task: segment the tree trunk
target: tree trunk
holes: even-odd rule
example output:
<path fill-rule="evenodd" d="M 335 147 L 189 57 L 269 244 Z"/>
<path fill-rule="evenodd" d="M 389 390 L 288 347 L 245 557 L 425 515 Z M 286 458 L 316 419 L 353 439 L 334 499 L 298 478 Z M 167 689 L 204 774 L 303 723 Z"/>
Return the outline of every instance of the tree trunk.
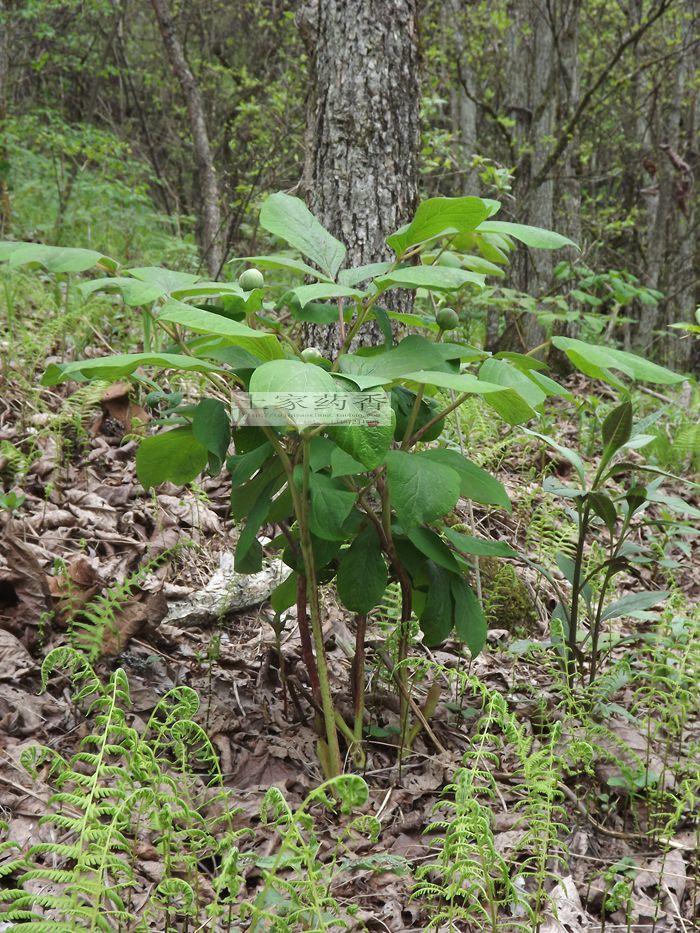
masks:
<path fill-rule="evenodd" d="M 310 93 L 307 123 L 307 149 L 304 184 L 310 209 L 329 230 L 347 246 L 347 265 L 361 265 L 391 257 L 384 238 L 412 217 L 416 204 L 419 133 L 419 73 L 417 0 L 319 0 L 303 9 L 300 22 L 310 53 Z M 331 356 L 338 350 L 338 327 L 307 326 L 305 340 Z M 359 345 L 373 345 L 382 338 L 374 321 L 358 334 Z M 397 298 L 400 307 L 408 308 L 408 297 Z"/>
<path fill-rule="evenodd" d="M 182 46 L 178 38 L 167 0 L 151 0 L 171 68 L 182 89 L 186 101 L 191 131 L 200 190 L 201 208 L 201 246 L 210 276 L 214 278 L 219 274 L 224 258 L 222 246 L 223 238 L 219 186 L 206 125 L 204 107 L 195 78 L 186 60 Z"/>
<path fill-rule="evenodd" d="M 0 0 L 0 237 L 6 236 L 9 230 L 11 217 L 11 209 L 8 178 L 9 172 L 9 165 L 7 148 L 4 141 L 5 136 L 3 128 L 3 124 L 7 117 L 8 111 L 9 55 L 9 11 L 4 0 Z"/>
<path fill-rule="evenodd" d="M 450 94 L 450 105 L 453 128 L 453 132 L 458 144 L 458 152 L 461 164 L 454 188 L 455 195 L 478 195 L 480 186 L 477 172 L 471 167 L 473 158 L 477 150 L 477 106 L 473 96 L 475 77 L 466 56 L 463 30 L 464 26 L 462 0 L 448 0 L 442 14 L 446 19 L 447 32 L 451 32 L 452 43 L 447 44 L 448 61 L 453 55 L 456 61 L 456 76 Z"/>

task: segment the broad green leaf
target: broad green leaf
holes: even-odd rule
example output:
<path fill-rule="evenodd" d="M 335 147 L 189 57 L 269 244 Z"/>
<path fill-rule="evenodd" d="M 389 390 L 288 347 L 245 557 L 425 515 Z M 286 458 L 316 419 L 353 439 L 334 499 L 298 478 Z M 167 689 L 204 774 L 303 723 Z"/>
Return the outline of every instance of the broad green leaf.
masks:
<path fill-rule="evenodd" d="M 459 566 L 452 553 L 442 539 L 433 531 L 424 527 L 417 526 L 407 529 L 406 534 L 409 539 L 419 551 L 439 566 L 455 574 L 460 572 Z"/>
<path fill-rule="evenodd" d="M 409 247 L 443 235 L 465 233 L 473 230 L 496 211 L 500 205 L 496 202 L 475 197 L 436 197 L 427 199 L 420 204 L 413 219 L 410 224 L 401 228 L 387 238 L 387 242 L 397 255 L 403 255 Z"/>
<path fill-rule="evenodd" d="M 130 307 L 149 304 L 166 294 L 160 286 L 142 282 L 136 279 L 125 277 L 106 277 L 83 282 L 78 286 L 79 292 L 85 297 L 97 291 L 104 291 L 108 292 L 117 291 L 121 293 L 123 301 Z"/>
<path fill-rule="evenodd" d="M 641 592 L 629 594 L 612 603 L 603 613 L 601 617 L 601 622 L 607 621 L 611 619 L 623 617 L 637 611 L 642 611 L 650 609 L 667 599 L 669 595 L 668 591 L 652 591 L 654 592 L 643 591 Z"/>
<path fill-rule="evenodd" d="M 486 641 L 488 627 L 482 607 L 475 593 L 462 577 L 453 575 L 450 581 L 451 593 L 454 604 L 454 626 L 457 636 L 467 645 L 473 658 L 479 654 Z"/>
<path fill-rule="evenodd" d="M 390 270 L 393 264 L 390 262 L 386 261 L 367 264 L 362 266 L 344 269 L 339 272 L 338 278 L 341 284 L 352 287 L 369 280 Z"/>
<path fill-rule="evenodd" d="M 346 532 L 343 526 L 351 511 L 355 502 L 356 495 L 343 486 L 339 481 L 335 481 L 324 474 L 312 473 L 310 477 L 311 521 L 311 530 L 316 536 L 325 540 L 345 540 Z"/>
<path fill-rule="evenodd" d="M 163 293 L 168 294 L 175 290 L 189 287 L 200 281 L 202 277 L 195 274 L 176 271 L 160 267 L 143 267 L 124 270 L 126 275 L 131 276 L 136 279 L 162 289 Z"/>
<path fill-rule="evenodd" d="M 297 360 L 280 359 L 267 362 L 256 369 L 252 374 L 249 385 L 250 394 L 261 393 L 278 393 L 283 392 L 304 393 L 333 393 L 337 391 L 336 384 L 331 375 L 319 366 Z"/>
<path fill-rule="evenodd" d="M 273 496 L 286 482 L 283 466 L 277 457 L 267 462 L 263 468 L 250 480 L 242 485 L 232 486 L 231 493 L 231 517 L 238 520 L 242 519 L 247 516 L 264 488 L 269 484 L 271 485 L 270 495 Z"/>
<path fill-rule="evenodd" d="M 207 462 L 207 450 L 194 436 L 189 425 L 148 437 L 141 441 L 136 457 L 136 471 L 139 480 L 146 489 L 169 481 L 179 486 L 188 483 L 201 473 Z"/>
<path fill-rule="evenodd" d="M 7 261 L 11 268 L 33 263 L 41 265 L 51 273 L 78 273 L 86 271 L 98 264 L 109 270 L 114 270 L 119 266 L 114 260 L 96 251 L 90 249 L 49 246 L 35 243 L 15 242 L 0 243 L 0 261 Z"/>
<path fill-rule="evenodd" d="M 395 347 L 384 352 L 365 356 L 347 354 L 340 357 L 339 366 L 342 373 L 352 378 L 361 376 L 366 384 L 360 388 L 368 387 L 367 381 L 375 385 L 391 381 L 411 372 L 416 368 L 428 366 L 437 370 L 450 371 L 438 346 L 419 335 L 409 335 Z"/>
<path fill-rule="evenodd" d="M 251 549 L 256 542 L 258 533 L 265 520 L 270 508 L 273 494 L 275 490 L 275 480 L 273 480 L 263 488 L 248 513 L 246 524 L 239 536 L 234 556 L 234 568 L 239 572 L 248 572 L 242 566 Z"/>
<path fill-rule="evenodd" d="M 611 411 L 604 420 L 602 427 L 602 436 L 608 452 L 610 456 L 630 439 L 632 427 L 633 408 L 630 402 L 626 401 Z"/>
<path fill-rule="evenodd" d="M 478 556 L 516 558 L 519 554 L 510 545 L 503 541 L 480 538 L 458 532 L 451 528 L 445 528 L 444 534 L 457 551 L 463 554 L 468 554 Z"/>
<path fill-rule="evenodd" d="M 572 240 L 556 232 L 537 227 L 501 221 L 487 220 L 479 225 L 477 233 L 486 233 L 504 234 L 512 237 L 530 247 L 550 250 L 570 246 L 578 248 Z"/>
<path fill-rule="evenodd" d="M 299 286 L 291 290 L 297 298 L 302 308 L 310 302 L 331 298 L 348 297 L 353 298 L 360 298 L 364 297 L 364 293 L 356 289 L 338 284 L 321 282 L 313 284 Z"/>
<path fill-rule="evenodd" d="M 439 331 L 439 328 L 435 320 L 434 316 L 428 317 L 419 315 L 415 313 L 399 312 L 388 310 L 387 314 L 389 318 L 411 328 L 417 327 L 423 329 L 433 332 Z"/>
<path fill-rule="evenodd" d="M 501 277 L 505 275 L 504 270 L 498 265 L 483 257 L 472 255 L 460 255 L 462 267 L 474 272 L 486 275 L 495 275 Z"/>
<path fill-rule="evenodd" d="M 268 197 L 262 205 L 259 221 L 263 228 L 284 240 L 318 265 L 320 269 L 333 279 L 345 259 L 346 248 L 326 230 L 308 209 L 302 200 L 283 193 L 279 192 Z"/>
<path fill-rule="evenodd" d="M 394 440 L 399 441 L 403 440 L 415 403 L 416 394 L 401 386 L 396 386 L 391 391 L 391 404 L 395 415 L 396 423 L 394 433 Z M 425 426 L 439 413 L 441 406 L 433 399 L 424 397 L 421 401 L 414 425 L 414 434 Z M 444 419 L 439 419 L 421 437 L 422 443 L 437 439 L 440 435 L 444 426 Z"/>
<path fill-rule="evenodd" d="M 297 589 L 298 574 L 294 571 L 274 589 L 270 595 L 270 602 L 273 609 L 278 615 L 296 603 Z"/>
<path fill-rule="evenodd" d="M 225 364 L 235 371 L 241 371 L 252 370 L 261 364 L 260 358 L 241 347 L 232 345 L 227 338 L 201 336 L 188 341 L 186 345 L 194 356 L 218 361 Z"/>
<path fill-rule="evenodd" d="M 465 373 L 460 374 L 421 370 L 421 371 L 405 373 L 401 379 L 447 389 L 451 389 L 459 393 L 468 393 L 482 395 L 487 403 L 496 409 L 503 419 L 510 424 L 520 424 L 536 416 L 536 412 L 531 407 L 513 388 L 495 385 L 482 380 L 471 374 Z"/>
<path fill-rule="evenodd" d="M 331 455 L 331 473 L 334 478 L 356 475 L 366 472 L 368 468 L 362 463 L 353 457 L 340 447 L 336 445 Z"/>
<path fill-rule="evenodd" d="M 419 617 L 420 626 L 423 633 L 425 644 L 430 647 L 438 645 L 448 638 L 453 628 L 454 622 L 454 605 L 451 589 L 451 582 L 455 575 L 429 561 L 427 565 L 429 578 L 429 582 L 426 600 Z"/>
<path fill-rule="evenodd" d="M 588 496 L 588 501 L 596 515 L 600 517 L 610 532 L 613 533 L 616 525 L 617 517 L 617 512 L 614 504 L 612 500 L 607 494 L 600 492 L 591 492 Z"/>
<path fill-rule="evenodd" d="M 96 359 L 76 361 L 64 364 L 49 364 L 41 380 L 42 385 L 52 386 L 71 379 L 87 378 L 114 381 L 131 374 L 141 366 L 153 366 L 164 369 L 193 372 L 208 372 L 219 371 L 220 367 L 205 360 L 179 354 L 159 353 L 137 353 L 133 354 L 122 354 Z"/>
<path fill-rule="evenodd" d="M 294 300 L 289 303 L 290 310 L 295 320 L 325 325 L 333 325 L 339 321 L 339 310 L 337 304 L 310 301 L 302 307 L 298 300 Z M 346 322 L 351 318 L 354 306 L 350 304 L 343 309 L 343 316 Z"/>
<path fill-rule="evenodd" d="M 206 298 L 214 295 L 229 298 L 239 298 L 244 308 L 250 295 L 262 294 L 262 289 L 255 289 L 249 292 L 244 292 L 237 283 L 200 281 L 194 284 L 172 289 L 170 294 L 174 299 L 181 300 L 188 298 Z"/>
<path fill-rule="evenodd" d="M 387 472 L 391 502 L 402 526 L 406 529 L 429 523 L 441 517 L 453 509 L 459 497 L 460 487 L 460 477 L 454 469 L 425 456 L 425 453 L 411 453 L 393 450 L 386 454 Z"/>
<path fill-rule="evenodd" d="M 607 370 L 614 369 L 635 380 L 644 381 L 660 384 L 674 384 L 685 381 L 685 377 L 634 354 L 611 347 L 591 344 L 572 338 L 554 336 L 552 340 L 553 345 L 566 353 L 575 365 L 588 375 L 593 375 L 611 382 L 610 375 Z M 595 368 L 592 373 L 591 367 Z"/>
<path fill-rule="evenodd" d="M 457 451 L 439 448 L 423 451 L 421 456 L 452 468 L 460 477 L 460 494 L 464 497 L 483 504 L 499 506 L 511 511 L 511 502 L 503 484 Z"/>
<path fill-rule="evenodd" d="M 337 425 L 329 426 L 327 430 L 330 437 L 344 452 L 363 465 L 366 470 L 374 469 L 381 464 L 393 440 L 394 424 L 384 425 Z M 348 392 L 355 391 L 340 380 L 334 380 L 335 391 Z"/>
<path fill-rule="evenodd" d="M 220 462 L 224 462 L 230 441 L 231 435 L 230 421 L 225 407 L 221 401 L 211 398 L 204 398 L 198 404 L 195 409 L 192 421 L 192 432 L 194 436 L 208 451 L 216 456 Z"/>
<path fill-rule="evenodd" d="M 418 265 L 398 269 L 379 277 L 374 280 L 375 284 L 381 292 L 395 287 L 408 288 L 421 288 L 429 290 L 446 291 L 455 291 L 468 284 L 484 287 L 485 279 L 483 275 L 463 269 L 458 269 L 441 266 Z"/>
<path fill-rule="evenodd" d="M 513 388 L 534 410 L 546 400 L 547 394 L 526 375 L 505 361 L 493 359 L 487 359 L 482 363 L 478 375 L 486 381 L 494 384 Z"/>
<path fill-rule="evenodd" d="M 331 439 L 321 436 L 316 436 L 311 439 L 309 446 L 309 463 L 312 471 L 318 472 L 330 467 L 333 452 L 338 449 Z"/>
<path fill-rule="evenodd" d="M 246 262 L 263 269 L 281 269 L 298 273 L 302 275 L 307 275 L 319 280 L 326 280 L 327 276 L 322 273 L 301 260 L 281 254 L 243 257 L 236 260 L 231 260 L 232 262 L 244 260 Z"/>
<path fill-rule="evenodd" d="M 199 333 L 209 334 L 226 337 L 232 345 L 239 346 L 261 359 L 274 360 L 284 358 L 284 353 L 278 340 L 274 335 L 255 330 L 237 321 L 171 299 L 164 306 L 158 316 L 158 320 L 177 324 Z"/>
<path fill-rule="evenodd" d="M 257 447 L 242 454 L 237 454 L 227 459 L 227 466 L 231 475 L 231 482 L 233 487 L 240 485 L 248 481 L 272 455 L 273 449 L 270 442 L 266 441 Z"/>
<path fill-rule="evenodd" d="M 360 532 L 341 558 L 338 566 L 337 579 L 337 590 L 341 601 L 349 611 L 363 614 L 368 612 L 379 603 L 386 589 L 388 578 L 387 568 L 375 529 L 369 525 Z"/>

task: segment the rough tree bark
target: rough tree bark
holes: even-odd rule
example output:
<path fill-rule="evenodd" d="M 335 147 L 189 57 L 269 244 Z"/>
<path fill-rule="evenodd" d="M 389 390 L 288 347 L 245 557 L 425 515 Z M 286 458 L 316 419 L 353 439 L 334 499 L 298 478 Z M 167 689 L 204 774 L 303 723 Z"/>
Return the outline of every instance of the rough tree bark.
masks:
<path fill-rule="evenodd" d="M 415 208 L 417 189 L 417 159 L 419 139 L 419 65 L 417 12 L 418 0 L 319 0 L 304 6 L 299 19 L 310 54 L 310 93 L 307 123 L 307 154 L 303 183 L 310 208 L 323 224 L 348 247 L 347 265 L 361 265 L 390 257 L 384 238 L 409 219 Z M 338 328 L 309 326 L 306 335 L 307 342 L 333 355 L 338 347 Z M 359 344 L 368 345 L 381 340 L 378 328 L 370 323 L 359 335 Z"/>
<path fill-rule="evenodd" d="M 194 148 L 201 202 L 200 220 L 201 228 L 201 245 L 208 271 L 212 279 L 219 274 L 224 258 L 222 245 L 223 239 L 219 184 L 206 125 L 204 106 L 195 78 L 187 62 L 168 4 L 168 0 L 151 0 L 171 68 L 181 87 L 186 102 Z"/>

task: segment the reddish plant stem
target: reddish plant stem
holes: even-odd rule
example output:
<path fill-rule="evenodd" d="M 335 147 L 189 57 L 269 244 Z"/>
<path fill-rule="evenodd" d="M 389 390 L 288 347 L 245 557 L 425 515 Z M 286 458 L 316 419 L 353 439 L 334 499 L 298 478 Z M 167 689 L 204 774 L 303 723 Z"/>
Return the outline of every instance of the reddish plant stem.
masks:
<path fill-rule="evenodd" d="M 308 672 L 313 695 L 315 700 L 320 704 L 320 686 L 316 661 L 314 655 L 307 611 L 306 577 L 300 573 L 297 580 L 297 617 L 301 643 L 302 655 Z"/>

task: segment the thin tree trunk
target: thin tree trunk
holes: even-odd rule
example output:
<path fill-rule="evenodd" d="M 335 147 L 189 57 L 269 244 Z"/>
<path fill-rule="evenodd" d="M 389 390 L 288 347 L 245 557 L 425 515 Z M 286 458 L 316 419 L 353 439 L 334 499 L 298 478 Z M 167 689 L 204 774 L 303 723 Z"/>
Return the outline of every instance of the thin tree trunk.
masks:
<path fill-rule="evenodd" d="M 221 214 L 219 185 L 206 124 L 204 107 L 195 78 L 186 60 L 182 46 L 178 38 L 167 0 L 151 0 L 171 68 L 180 85 L 186 101 L 194 149 L 200 191 L 201 209 L 201 237 L 203 254 L 210 275 L 213 279 L 219 274 L 224 258 L 222 244 L 223 235 Z"/>
<path fill-rule="evenodd" d="M 419 139 L 419 73 L 417 0 L 322 0 L 304 7 L 299 18 L 310 53 L 310 93 L 307 123 L 307 155 L 303 181 L 310 209 L 330 231 L 347 246 L 347 265 L 358 265 L 383 260 L 392 255 L 385 242 L 386 236 L 409 220 L 415 208 L 417 189 L 417 158 Z M 332 356 L 338 348 L 338 327 L 307 326 L 306 340 Z M 382 339 L 374 321 L 359 333 L 357 343 L 371 346 Z M 409 297 L 397 298 L 400 307 L 408 308 Z"/>
<path fill-rule="evenodd" d="M 479 191 L 479 180 L 477 172 L 470 166 L 477 149 L 477 105 L 474 99 L 467 94 L 467 88 L 473 88 L 475 83 L 474 75 L 466 57 L 463 29 L 464 25 L 463 18 L 464 12 L 461 0 L 448 0 L 442 14 L 446 19 L 446 31 L 451 32 L 452 43 L 447 43 L 448 59 L 455 55 L 457 76 L 450 93 L 450 101 L 453 131 L 459 147 L 460 173 L 457 177 L 454 187 L 456 195 L 477 195 Z"/>
<path fill-rule="evenodd" d="M 557 112 L 557 125 L 566 125 L 578 104 L 580 94 L 579 55 L 578 43 L 579 33 L 579 17 L 581 0 L 569 0 L 562 7 L 558 46 L 558 57 L 559 77 L 558 81 L 559 97 Z M 563 171 L 556 183 L 556 200 L 554 214 L 554 229 L 566 235 L 580 246 L 582 236 L 581 213 L 581 185 L 578 174 L 578 136 L 576 132 L 562 156 Z M 570 372 L 572 367 L 568 358 L 563 352 L 551 347 L 548 357 L 549 362 L 560 373 Z M 568 322 L 554 322 L 552 330 L 554 334 L 575 337 L 579 331 L 579 321 Z M 564 254 L 558 253 L 556 259 L 575 259 L 575 250 L 569 249 Z"/>

